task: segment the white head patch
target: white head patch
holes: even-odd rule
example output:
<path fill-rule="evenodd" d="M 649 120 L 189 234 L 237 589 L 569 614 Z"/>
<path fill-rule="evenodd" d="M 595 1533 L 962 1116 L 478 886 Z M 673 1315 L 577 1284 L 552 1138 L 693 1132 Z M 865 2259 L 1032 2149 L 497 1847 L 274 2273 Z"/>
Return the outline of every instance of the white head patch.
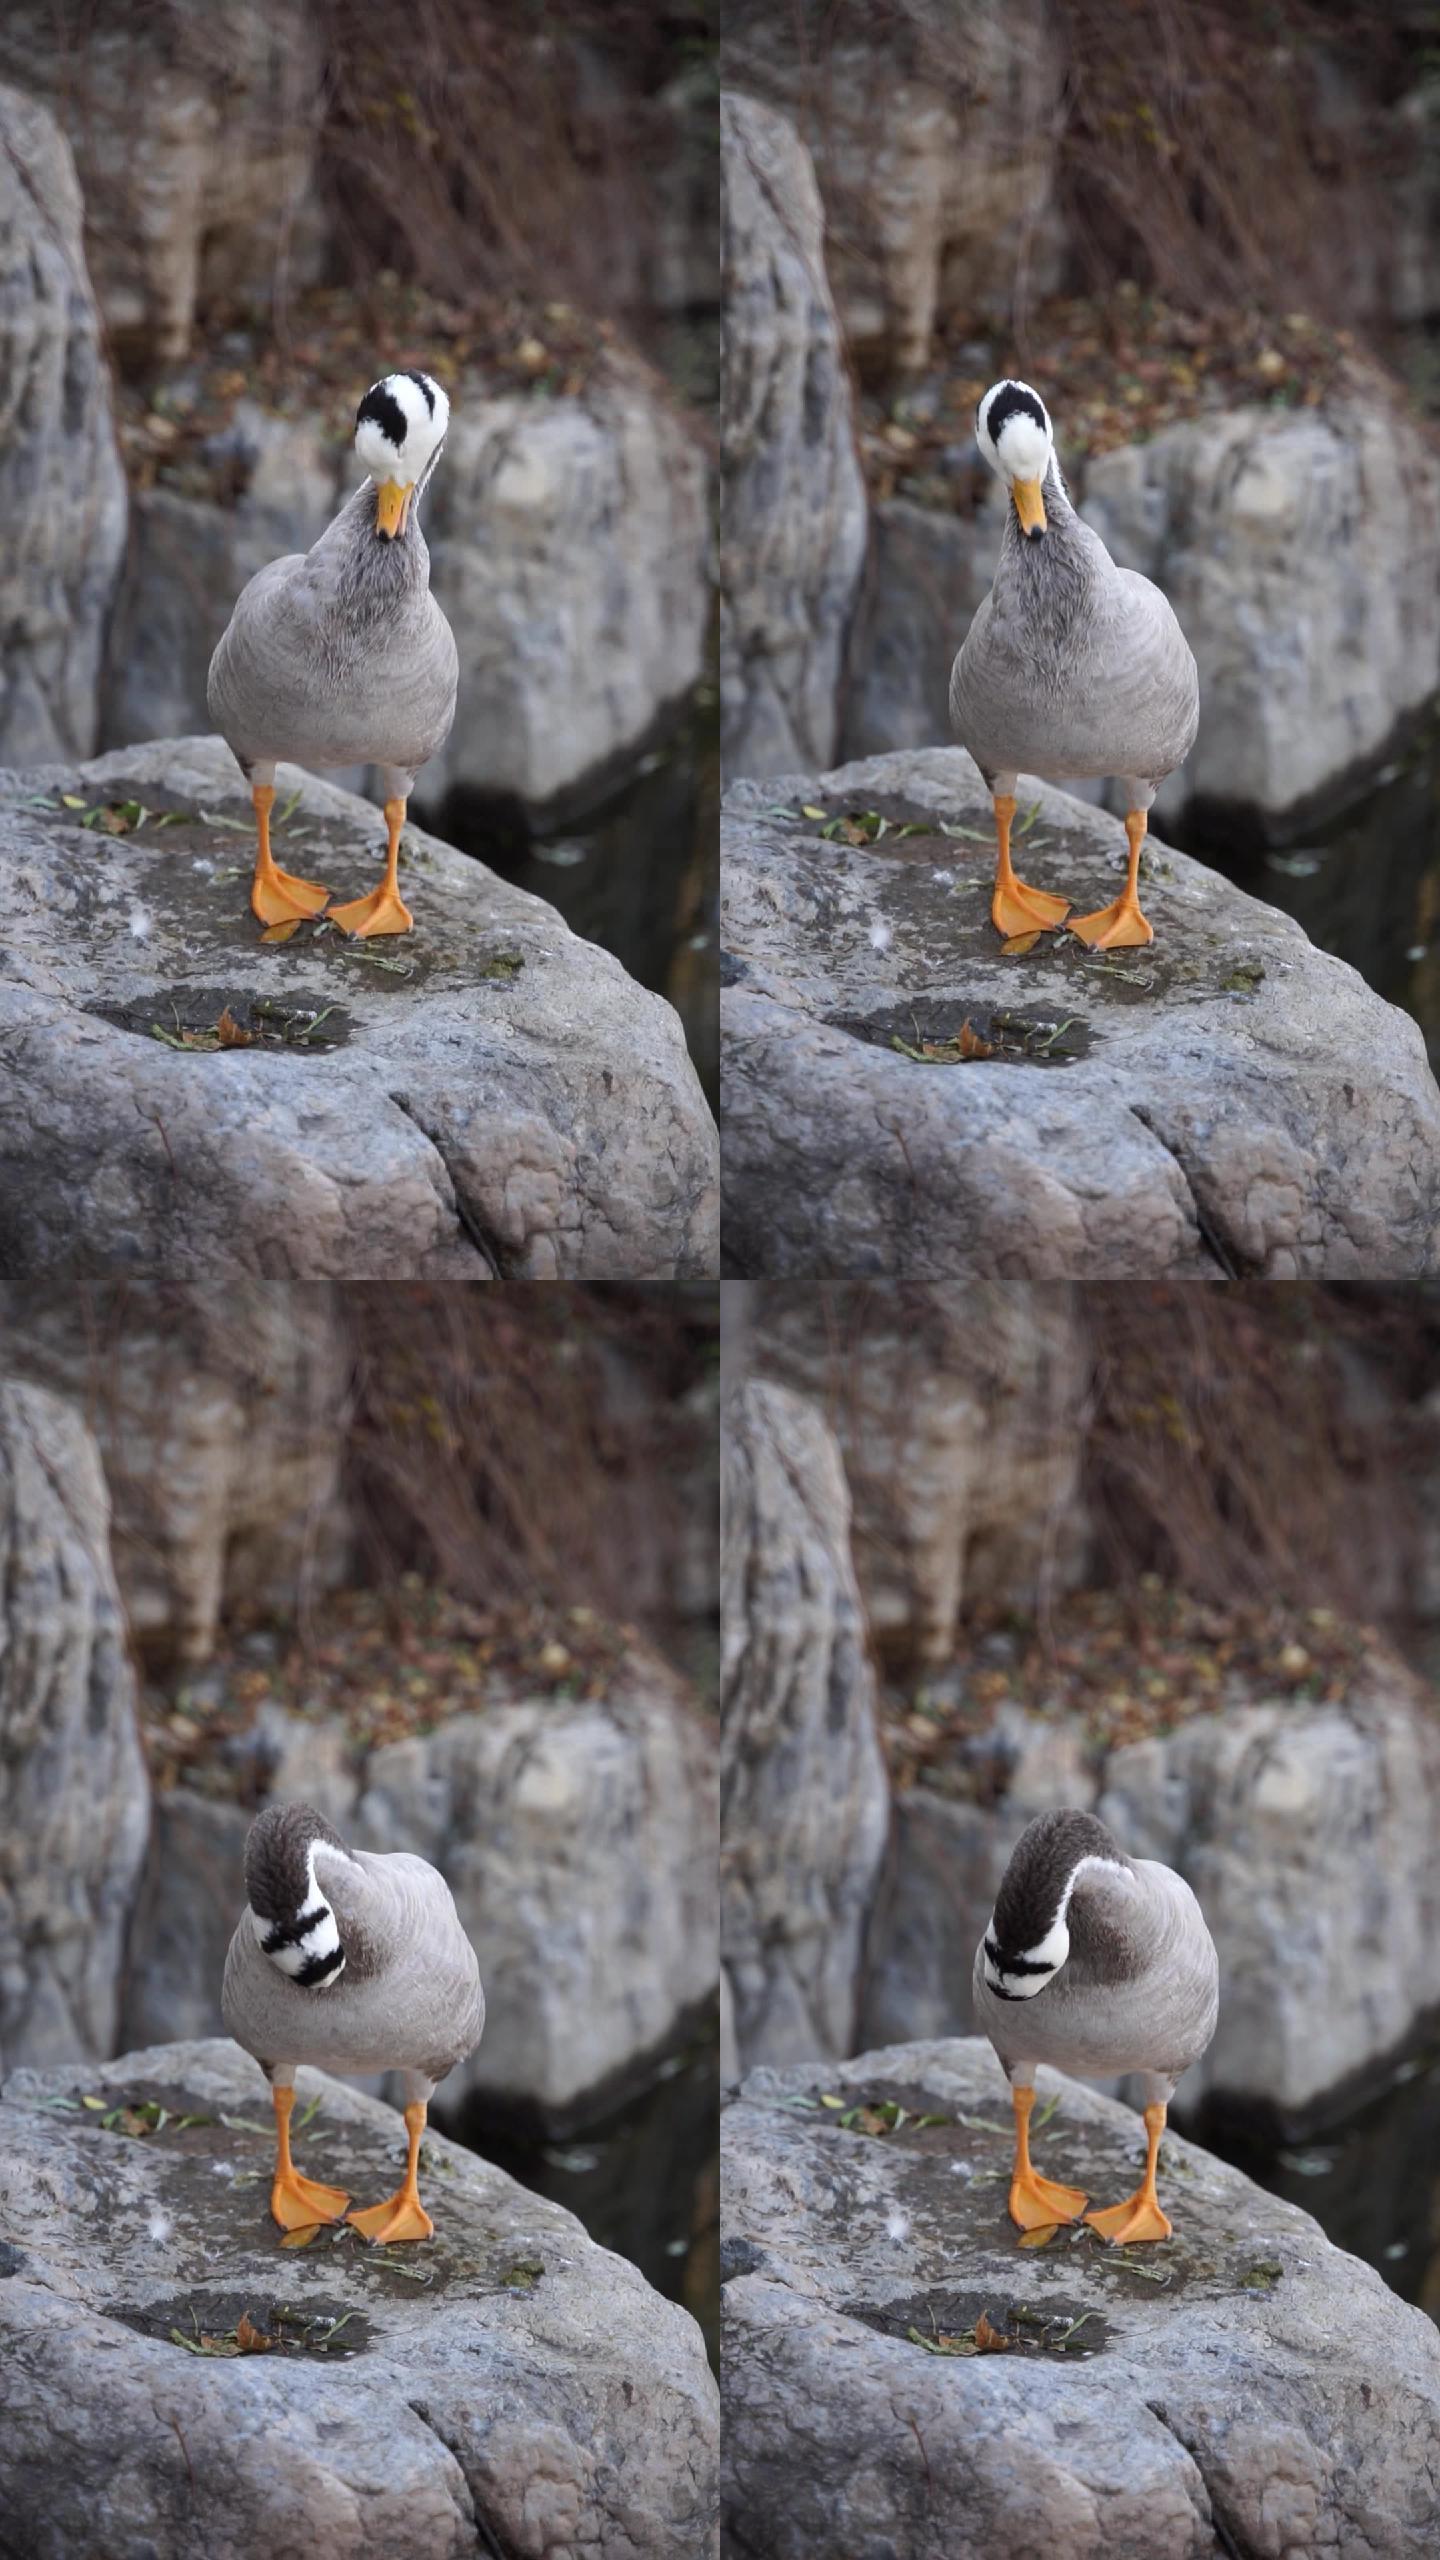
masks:
<path fill-rule="evenodd" d="M 976 438 L 983 456 L 1007 484 L 1017 479 L 1043 482 L 1053 451 L 1053 430 L 1043 403 L 1030 386 L 1012 379 L 993 385 L 980 401 L 976 421 Z"/>
<path fill-rule="evenodd" d="M 449 405 L 445 391 L 432 377 L 419 372 L 390 374 L 373 385 L 361 401 L 357 414 L 355 448 L 359 459 L 377 486 L 392 482 L 403 488 L 423 482 L 444 441 L 448 429 Z"/>

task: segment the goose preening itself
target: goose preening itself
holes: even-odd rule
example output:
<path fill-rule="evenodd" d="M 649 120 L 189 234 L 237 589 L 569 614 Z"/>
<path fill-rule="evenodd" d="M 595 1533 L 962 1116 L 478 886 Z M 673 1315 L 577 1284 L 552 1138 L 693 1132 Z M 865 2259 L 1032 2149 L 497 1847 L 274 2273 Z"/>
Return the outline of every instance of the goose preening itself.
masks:
<path fill-rule="evenodd" d="M 1218 2001 L 1217 1954 L 1198 1902 L 1185 1881 L 1161 1863 L 1126 1856 L 1103 1823 L 1086 1812 L 1068 1809 L 1039 1815 L 1026 1827 L 1011 1857 L 975 1961 L 973 1985 L 976 2022 L 991 2041 L 1011 2086 L 1017 2140 L 1008 2211 L 1022 2230 L 1082 2218 L 1111 2242 L 1163 2239 L 1172 2231 L 1156 2194 L 1156 2167 L 1169 2099 L 1182 2074 L 1207 2050 L 1215 2031 Z M 1084 2193 L 1037 2176 L 1030 2159 L 1028 2128 L 1039 2063 L 1079 2076 L 1143 2075 L 1148 2157 L 1140 2189 L 1121 2204 L 1087 2213 Z"/>
<path fill-rule="evenodd" d="M 445 391 L 424 372 L 391 374 L 367 390 L 357 412 L 355 450 L 368 476 L 307 553 L 283 556 L 258 572 L 243 589 L 210 664 L 208 709 L 251 785 L 259 832 L 251 908 L 267 927 L 309 916 L 325 909 L 330 892 L 278 869 L 269 846 L 276 763 L 284 758 L 316 769 L 373 763 L 381 768 L 388 839 L 386 878 L 371 894 L 329 910 L 329 920 L 355 936 L 404 932 L 414 922 L 398 891 L 398 855 L 407 802 L 418 770 L 443 744 L 453 723 L 459 670 L 454 635 L 429 590 L 429 554 L 417 519 L 420 501 L 443 448 L 450 414 Z"/>
<path fill-rule="evenodd" d="M 1013 874 L 1009 844 L 1018 774 L 1025 770 L 1047 779 L 1120 778 L 1125 786 L 1129 869 L 1125 890 L 1109 907 L 1069 922 L 1069 929 L 1094 948 L 1148 944 L 1154 932 L 1139 908 L 1138 871 L 1148 811 L 1161 781 L 1185 759 L 1199 725 L 1196 664 L 1168 600 L 1148 579 L 1114 564 L 1099 537 L 1074 513 L 1055 459 L 1051 423 L 1040 397 L 1026 384 L 1006 379 L 988 389 L 977 410 L 976 435 L 982 454 L 1006 485 L 1010 499 L 995 579 L 953 664 L 949 694 L 952 725 L 992 793 L 999 845 L 991 918 L 1003 936 L 1052 929 L 1067 917 L 1069 900 L 1028 887 Z"/>
<path fill-rule="evenodd" d="M 428 2103 L 436 2085 L 476 2047 L 486 2013 L 477 1962 L 442 1875 L 418 1855 L 350 1850 L 322 1816 L 303 1804 L 267 1807 L 251 1827 L 245 1850 L 246 1909 L 232 1938 L 223 1975 L 222 2011 L 227 2032 L 257 2059 L 271 2082 L 278 2140 L 271 2213 L 284 2230 L 345 2218 L 374 2242 L 423 2239 L 434 2229 L 419 2200 L 417 2168 Z M 398 2068 L 405 2081 L 408 2164 L 398 2193 L 375 2207 L 347 2212 L 348 2194 L 300 2176 L 291 2160 L 289 2128 L 299 2063 L 359 2076 Z"/>

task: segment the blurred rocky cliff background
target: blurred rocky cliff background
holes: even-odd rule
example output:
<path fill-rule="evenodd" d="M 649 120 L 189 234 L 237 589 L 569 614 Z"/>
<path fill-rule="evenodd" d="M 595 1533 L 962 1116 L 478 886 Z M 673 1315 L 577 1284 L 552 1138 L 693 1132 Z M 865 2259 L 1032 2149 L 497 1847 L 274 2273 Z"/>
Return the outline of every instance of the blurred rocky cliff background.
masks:
<path fill-rule="evenodd" d="M 729 1284 L 722 1494 L 722 1938 L 730 2072 L 972 2032 L 970 1970 L 1008 1855 L 1028 1819 L 1059 1804 L 1092 1806 L 1128 1851 L 1175 1865 L 1200 1896 L 1221 1955 L 1220 2030 L 1178 2097 L 1184 2125 L 1317 2214 L 1330 2232 L 1440 2318 L 1440 2018 L 1432 1960 L 1440 1899 L 1440 1297 L 1428 1289 L 921 1285 L 882 1289 Z"/>
<path fill-rule="evenodd" d="M 702 1075 L 713 1069 L 713 725 L 710 487 L 717 300 L 715 56 L 706 0 L 680 0 L 662 13 L 586 0 L 526 8 L 419 0 L 402 25 L 372 0 L 246 0 L 222 12 L 193 0 L 17 0 L 0 25 L 0 465 L 15 502 L 0 583 L 0 763 L 23 766 L 206 729 L 205 668 L 241 585 L 270 557 L 311 544 L 357 476 L 349 444 L 358 396 L 385 369 L 422 363 L 446 382 L 455 418 L 425 518 L 436 592 L 455 628 L 462 666 L 458 719 L 414 802 L 416 818 L 541 895 L 680 1007 Z"/>
<path fill-rule="evenodd" d="M 309 1800 L 359 1845 L 423 1853 L 449 1878 L 490 1990 L 483 2044 L 436 2102 L 441 2124 L 566 2204 L 708 2323 L 713 2272 L 717 1319 L 713 1291 L 634 1287 L 521 1291 L 237 1284 L 223 1295 L 143 1286 L 51 1299 L 0 1291 L 0 2068 L 51 2065 L 223 2032 L 218 2003 L 225 1948 L 243 1902 L 243 1839 L 256 1808 L 272 1798 Z"/>
<path fill-rule="evenodd" d="M 817 773 L 845 760 L 948 742 L 948 669 L 993 573 L 1005 501 L 973 443 L 973 406 L 991 380 L 1015 372 L 1043 391 L 1071 491 L 1114 554 L 1170 594 L 1201 668 L 1202 726 L 1189 762 L 1159 793 L 1157 830 L 1281 907 L 1420 1020 L 1440 1056 L 1440 762 L 1435 722 L 1440 670 L 1440 32 L 1429 0 L 1322 7 L 1295 0 L 1258 14 L 1239 0 L 1035 0 L 951 9 L 934 0 L 800 0 L 784 11 L 736 0 L 723 31 L 722 247 L 728 327 L 723 426 L 722 747 L 727 777 Z"/>

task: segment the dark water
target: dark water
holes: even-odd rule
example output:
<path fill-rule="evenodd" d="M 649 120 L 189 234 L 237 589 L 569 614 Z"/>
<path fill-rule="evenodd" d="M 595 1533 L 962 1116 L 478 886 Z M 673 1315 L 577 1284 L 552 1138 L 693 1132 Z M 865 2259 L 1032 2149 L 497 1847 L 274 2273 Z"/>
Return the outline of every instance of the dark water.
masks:
<path fill-rule="evenodd" d="M 1404 755 L 1383 768 L 1369 789 L 1327 825 L 1281 851 L 1237 853 L 1233 845 L 1176 831 L 1175 840 L 1256 896 L 1294 916 L 1318 947 L 1348 960 L 1377 992 L 1415 1017 L 1425 1034 L 1432 1065 L 1440 1074 L 1440 713 L 1432 716 Z"/>
<path fill-rule="evenodd" d="M 717 1072 L 718 737 L 715 687 L 708 681 L 579 812 L 541 831 L 534 827 L 518 799 L 452 791 L 434 812 L 417 811 L 417 821 L 557 908 L 574 932 L 612 952 L 638 982 L 666 996 L 679 1012 L 692 1058 L 714 1108 Z"/>
<path fill-rule="evenodd" d="M 1200 2124 L 1196 2136 L 1271 2192 L 1309 2210 L 1333 2242 L 1373 2265 L 1401 2298 L 1419 2305 L 1440 2324 L 1440 2044 L 1402 2060 L 1381 2090 L 1342 2121 L 1306 2141 L 1277 2149 L 1234 2123 Z"/>
<path fill-rule="evenodd" d="M 658 2292 L 686 2307 L 703 2329 L 713 2364 L 718 2350 L 718 2040 L 710 2026 L 658 2061 L 647 2083 L 623 2105 L 561 2141 L 542 2142 L 499 2133 L 473 2118 L 456 2124 L 457 2137 L 526 2186 L 574 2211 L 594 2240 L 634 2263 Z"/>

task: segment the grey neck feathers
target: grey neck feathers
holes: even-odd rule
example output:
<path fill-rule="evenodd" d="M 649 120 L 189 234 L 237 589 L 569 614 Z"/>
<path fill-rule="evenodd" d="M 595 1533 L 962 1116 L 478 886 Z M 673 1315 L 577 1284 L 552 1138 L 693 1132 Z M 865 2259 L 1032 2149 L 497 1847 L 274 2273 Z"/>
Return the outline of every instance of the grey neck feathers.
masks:
<path fill-rule="evenodd" d="M 1008 506 L 995 585 L 1002 589 L 1023 630 L 1027 652 L 1038 670 L 1058 675 L 1073 658 L 1075 634 L 1090 609 L 1096 580 L 1095 538 L 1074 511 L 1053 455 L 1042 487 L 1048 528 L 1040 541 L 1031 541 L 1022 533 L 1013 504 Z"/>
<path fill-rule="evenodd" d="M 992 1924 L 994 1939 L 1004 1957 L 1018 1958 L 1045 1941 L 1065 1899 L 1066 1888 L 1081 1858 L 1098 1857 L 1128 1868 L 1129 1862 L 1099 1818 L 1080 1810 L 1066 1809 L 1038 1816 L 1025 1830 L 1010 1860 L 995 1903 Z M 1080 1924 L 1080 1911 L 1073 1904 L 1068 1918 L 1073 1940 Z"/>
<path fill-rule="evenodd" d="M 412 503 L 407 531 L 390 539 L 379 533 L 375 524 L 376 492 L 368 480 L 348 501 L 314 547 L 313 555 L 333 577 L 337 598 L 349 623 L 357 626 L 385 620 L 426 595 L 429 588 L 429 554 L 418 521 L 419 491 Z"/>

